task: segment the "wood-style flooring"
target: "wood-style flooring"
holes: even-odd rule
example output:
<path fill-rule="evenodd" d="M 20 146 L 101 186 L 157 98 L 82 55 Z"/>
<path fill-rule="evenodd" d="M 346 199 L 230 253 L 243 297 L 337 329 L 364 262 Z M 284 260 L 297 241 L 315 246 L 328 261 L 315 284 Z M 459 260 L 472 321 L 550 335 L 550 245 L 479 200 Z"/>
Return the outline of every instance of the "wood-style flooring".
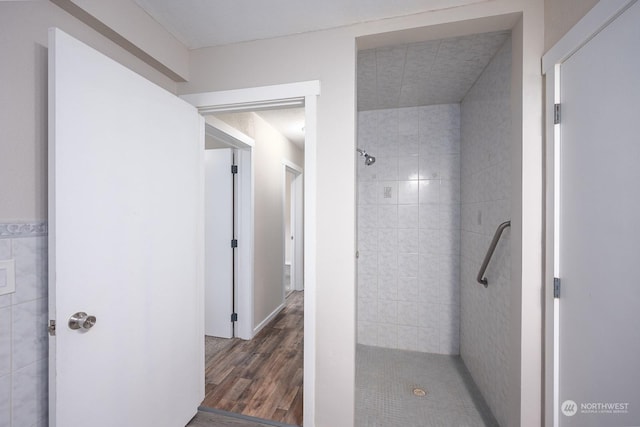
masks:
<path fill-rule="evenodd" d="M 302 425 L 303 361 L 303 292 L 293 292 L 287 297 L 285 308 L 250 341 L 206 337 L 205 397 L 203 406 L 293 425 Z"/>
<path fill-rule="evenodd" d="M 240 419 L 219 414 L 202 411 L 199 411 L 195 417 L 190 422 L 186 427 L 271 427 L 269 425 L 248 420 Z"/>

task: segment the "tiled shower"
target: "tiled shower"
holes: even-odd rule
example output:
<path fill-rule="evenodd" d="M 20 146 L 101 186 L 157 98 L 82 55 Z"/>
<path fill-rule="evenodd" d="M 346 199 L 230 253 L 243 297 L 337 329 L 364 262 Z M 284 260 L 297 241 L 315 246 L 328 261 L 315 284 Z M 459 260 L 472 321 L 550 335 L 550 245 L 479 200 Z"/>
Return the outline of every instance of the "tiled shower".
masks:
<path fill-rule="evenodd" d="M 460 188 L 460 106 L 456 104 L 368 111 L 359 114 L 358 134 L 361 148 L 376 154 L 376 163 L 370 167 L 358 162 L 358 241 L 359 245 L 358 296 L 358 341 L 363 344 L 443 354 L 459 354 Z"/>
<path fill-rule="evenodd" d="M 510 218 L 511 201 L 511 39 L 508 33 L 491 34 L 427 42 L 360 52 L 358 78 L 359 98 L 358 129 L 358 147 L 376 157 L 376 162 L 369 167 L 358 157 L 358 277 L 357 344 L 373 347 L 459 356 L 492 413 L 485 425 L 507 424 L 509 336 L 510 231 L 505 232 L 487 272 L 491 284 L 486 288 L 476 282 L 476 275 L 497 225 Z M 397 91 L 390 90 L 394 73 L 399 80 Z M 372 91 L 375 84 L 377 100 L 362 91 Z M 418 81 L 421 68 L 427 78 Z M 453 88 L 456 77 L 462 83 Z M 394 68 L 393 60 L 403 65 Z"/>

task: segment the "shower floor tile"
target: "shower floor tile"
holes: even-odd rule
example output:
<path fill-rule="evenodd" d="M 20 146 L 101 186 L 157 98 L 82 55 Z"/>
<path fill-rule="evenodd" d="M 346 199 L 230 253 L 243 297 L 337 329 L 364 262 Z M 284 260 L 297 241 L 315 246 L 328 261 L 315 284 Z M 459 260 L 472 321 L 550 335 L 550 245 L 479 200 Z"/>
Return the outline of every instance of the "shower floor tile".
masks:
<path fill-rule="evenodd" d="M 459 356 L 451 356 L 358 345 L 356 355 L 356 390 L 355 427 L 361 427 L 499 427 Z M 426 391 L 426 396 L 417 396 L 412 392 L 416 387 Z"/>

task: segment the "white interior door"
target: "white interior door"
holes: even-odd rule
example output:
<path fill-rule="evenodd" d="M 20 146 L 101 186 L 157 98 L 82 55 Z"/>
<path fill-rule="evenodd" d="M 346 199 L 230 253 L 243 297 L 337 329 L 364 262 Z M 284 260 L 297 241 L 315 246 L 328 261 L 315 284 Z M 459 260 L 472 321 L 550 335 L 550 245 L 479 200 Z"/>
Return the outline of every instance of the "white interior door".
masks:
<path fill-rule="evenodd" d="M 50 256 L 49 295 L 51 319 L 56 321 L 55 336 L 50 336 L 50 425 L 59 427 L 78 426 L 106 427 L 123 426 L 183 427 L 195 413 L 204 396 L 203 299 L 203 176 L 204 124 L 195 108 L 61 31 L 52 28 L 49 41 L 49 197 Z M 78 311 L 97 318 L 93 327 L 82 318 L 79 329 L 70 329 L 69 320 Z"/>
<path fill-rule="evenodd" d="M 231 148 L 205 150 L 205 266 L 205 335 L 227 338 L 233 337 L 233 324 L 231 319 L 234 303 L 234 280 L 233 276 L 234 268 L 233 250 L 230 243 L 234 237 L 234 208 L 233 176 L 230 171 L 233 163 L 233 152 Z"/>
<path fill-rule="evenodd" d="M 562 64 L 560 82 L 561 96 L 559 267 L 561 290 L 559 302 L 559 422 L 561 426 L 640 426 L 640 291 L 640 189 L 640 123 L 638 109 L 640 102 L 640 4 L 636 3 L 581 48 Z"/>

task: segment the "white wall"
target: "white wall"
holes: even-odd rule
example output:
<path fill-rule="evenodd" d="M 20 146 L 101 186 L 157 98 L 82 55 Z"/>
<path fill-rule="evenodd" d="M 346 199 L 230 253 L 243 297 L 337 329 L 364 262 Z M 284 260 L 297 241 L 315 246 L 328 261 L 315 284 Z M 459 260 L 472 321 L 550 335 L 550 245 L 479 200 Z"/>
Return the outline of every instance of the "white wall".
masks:
<path fill-rule="evenodd" d="M 514 197 L 520 205 L 515 245 L 523 243 L 527 248 L 514 259 L 519 264 L 512 278 L 515 286 L 525 286 L 528 291 L 515 295 L 515 316 L 526 315 L 525 329 L 510 336 L 524 350 L 513 354 L 507 368 L 513 373 L 510 385 L 514 402 L 510 425 L 540 425 L 541 333 L 540 325 L 542 164 L 541 155 L 542 115 L 540 62 L 543 46 L 543 0 L 495 0 L 336 29 L 191 51 L 190 82 L 179 85 L 179 93 L 196 93 L 313 80 L 321 81 L 321 94 L 318 99 L 316 250 L 317 282 L 315 343 L 317 348 L 316 357 L 315 422 L 317 426 L 347 426 L 353 423 L 356 327 L 355 308 L 355 215 L 356 41 L 358 37 L 410 29 L 459 21 L 466 21 L 456 27 L 467 34 L 486 31 L 476 19 L 488 16 L 523 12 L 521 45 L 523 62 L 515 77 L 523 82 L 518 95 L 523 102 L 518 107 L 522 125 L 517 138 L 527 148 L 514 154 L 523 168 L 525 178 L 515 181 Z M 526 403 L 526 413 L 520 411 L 520 400 Z M 521 354 L 527 355 L 526 363 L 521 361 Z M 527 385 L 521 393 L 520 383 Z"/>
<path fill-rule="evenodd" d="M 446 354 L 458 354 L 460 301 L 459 282 L 460 224 L 460 106 L 456 104 L 358 112 L 358 146 L 377 158 L 374 164 L 366 167 L 362 158 L 357 158 L 358 180 L 358 343 L 383 347 Z"/>
<path fill-rule="evenodd" d="M 259 325 L 284 303 L 283 296 L 283 235 L 284 237 L 282 210 L 284 198 L 283 185 L 283 171 L 282 160 L 285 159 L 299 165 L 304 165 L 304 153 L 296 146 L 255 113 L 239 113 L 235 114 L 221 114 L 216 116 L 255 140 L 253 154 L 255 191 L 254 214 L 255 222 L 254 239 L 254 327 Z"/>
<path fill-rule="evenodd" d="M 476 281 L 476 275 L 498 225 L 511 218 L 511 146 L 513 141 L 510 99 L 511 85 L 511 39 L 509 38 L 497 53 L 465 97 L 461 105 L 461 176 L 462 188 L 461 303 L 461 356 L 497 420 L 503 426 L 508 425 L 510 397 L 509 392 L 509 371 L 505 369 L 515 345 L 509 338 L 509 326 L 515 320 L 511 318 L 511 229 L 506 229 L 485 274 L 489 283 L 487 289 Z"/>
<path fill-rule="evenodd" d="M 544 45 L 545 51 L 549 50 L 552 46 L 596 4 L 600 0 L 544 0 L 544 22 L 545 32 Z"/>
<path fill-rule="evenodd" d="M 14 220 L 44 220 L 47 216 L 47 102 L 47 60 L 48 28 L 55 26 L 97 49 L 171 92 L 175 92 L 176 86 L 174 82 L 80 22 L 64 11 L 48 1 L 17 1 L 13 2 L 0 2 L 0 49 L 3 65 L 0 69 L 0 89 L 3 95 L 0 102 L 0 126 L 2 138 L 0 145 L 0 214 L 0 222 L 10 222 Z"/>
<path fill-rule="evenodd" d="M 135 54 L 142 52 L 141 59 L 153 62 L 157 61 L 157 67 L 175 81 L 186 81 L 188 77 L 188 49 L 171 34 L 167 31 L 133 0 L 111 0 L 107 2 L 96 0 L 50 0 L 80 19 L 84 19 L 91 25 L 97 24 L 89 16 L 98 20 L 115 33 L 131 43 L 124 46 Z M 117 41 L 121 40 L 113 34 L 108 34 Z"/>

